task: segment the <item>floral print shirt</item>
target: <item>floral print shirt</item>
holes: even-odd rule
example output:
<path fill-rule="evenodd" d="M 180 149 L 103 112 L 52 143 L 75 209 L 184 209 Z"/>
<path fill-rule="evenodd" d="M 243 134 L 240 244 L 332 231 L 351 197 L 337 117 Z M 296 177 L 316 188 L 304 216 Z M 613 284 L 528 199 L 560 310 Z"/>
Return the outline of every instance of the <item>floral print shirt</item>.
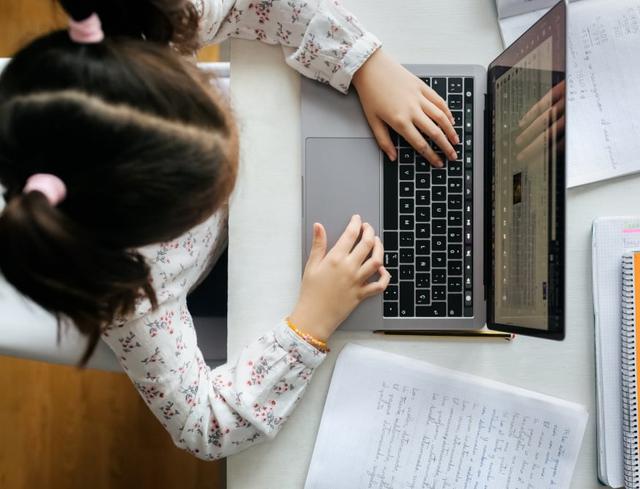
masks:
<path fill-rule="evenodd" d="M 232 361 L 215 369 L 208 367 L 198 346 L 192 319 L 186 305 L 186 296 L 199 282 L 226 244 L 226 211 L 222 210 L 174 241 L 145 247 L 140 250 L 151 267 L 152 283 L 157 295 L 159 307 L 153 311 L 148 300 L 139 300 L 134 315 L 111 325 L 101 336 L 111 348 L 146 403 L 170 434 L 176 445 L 203 459 L 211 460 L 229 455 L 276 435 L 301 398 L 314 371 L 326 356 L 300 338 L 282 320 L 270 331 L 249 345 Z M 293 48 L 286 61 L 303 74 L 328 83 L 342 91 L 346 91 L 352 75 L 379 45 L 376 39 L 361 28 L 356 20 L 333 0 L 194 0 L 202 16 L 202 42 L 214 42 L 230 36 L 281 44 Z"/>
<path fill-rule="evenodd" d="M 305 76 L 329 84 L 343 93 L 347 92 L 353 75 L 358 69 L 380 45 L 380 41 L 372 34 L 363 29 L 359 22 L 335 0 L 193 0 L 202 17 L 201 38 L 203 43 L 218 42 L 230 37 L 261 41 L 271 44 L 280 44 L 285 50 L 287 64 Z"/>

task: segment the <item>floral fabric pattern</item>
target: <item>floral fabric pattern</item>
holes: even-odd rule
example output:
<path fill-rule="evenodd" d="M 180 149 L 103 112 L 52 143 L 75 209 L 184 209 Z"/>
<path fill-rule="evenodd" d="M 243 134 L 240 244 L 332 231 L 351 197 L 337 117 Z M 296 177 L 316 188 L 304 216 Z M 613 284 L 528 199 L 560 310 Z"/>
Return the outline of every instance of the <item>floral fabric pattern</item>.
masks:
<path fill-rule="evenodd" d="M 203 44 L 219 42 L 229 37 L 260 41 L 282 46 L 285 50 L 287 64 L 305 76 L 329 84 L 345 94 L 348 90 L 353 75 L 381 44 L 377 38 L 363 28 L 354 16 L 344 9 L 337 0 L 193 0 L 201 16 L 201 40 Z"/>
<path fill-rule="evenodd" d="M 117 355 L 122 366 L 145 402 L 171 436 L 175 444 L 202 459 L 209 460 L 225 457 L 276 435 L 302 396 L 314 370 L 324 359 L 324 355 L 293 333 L 283 320 L 273 330 L 246 347 L 235 361 L 214 369 L 207 366 L 198 347 L 195 329 L 186 305 L 186 296 L 210 267 L 210 258 L 224 242 L 225 230 L 223 215 L 217 214 L 174 241 L 147 247 L 140 250 L 151 266 L 153 283 L 160 301 L 159 308 L 153 312 L 147 301 L 140 301 L 134 316 L 111 326 L 103 335 L 103 339 Z"/>

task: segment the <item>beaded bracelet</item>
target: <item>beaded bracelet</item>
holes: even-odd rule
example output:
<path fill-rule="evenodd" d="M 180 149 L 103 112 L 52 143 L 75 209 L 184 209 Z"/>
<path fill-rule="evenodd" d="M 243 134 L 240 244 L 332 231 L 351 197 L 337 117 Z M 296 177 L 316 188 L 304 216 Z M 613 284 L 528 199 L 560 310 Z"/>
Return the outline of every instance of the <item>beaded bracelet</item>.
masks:
<path fill-rule="evenodd" d="M 299 330 L 291 321 L 287 316 L 286 321 L 289 328 L 300 337 L 308 343 L 324 353 L 331 352 L 326 342 L 317 339 L 310 335 Z"/>

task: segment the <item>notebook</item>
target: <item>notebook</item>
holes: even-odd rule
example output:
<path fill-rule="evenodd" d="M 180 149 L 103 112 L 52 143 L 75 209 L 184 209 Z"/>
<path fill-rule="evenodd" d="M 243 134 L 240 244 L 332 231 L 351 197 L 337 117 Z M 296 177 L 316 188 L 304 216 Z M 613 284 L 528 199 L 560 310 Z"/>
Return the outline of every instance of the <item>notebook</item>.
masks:
<path fill-rule="evenodd" d="M 339 355 L 331 382 L 304 489 L 416 488 L 433 487 L 455 489 L 482 487 L 497 489 L 520 487 L 568 489 L 581 445 L 588 415 L 583 406 L 504 384 L 349 343 Z"/>
<path fill-rule="evenodd" d="M 572 187 L 630 174 L 640 171 L 640 124 L 629 124 L 637 118 L 637 109 L 640 105 L 640 53 L 640 0 L 571 0 L 568 11 L 567 50 L 567 116 L 570 120 L 567 142 L 567 186 Z M 558 0 L 496 0 L 500 28 L 505 45 L 509 45 L 539 19 Z"/>
<path fill-rule="evenodd" d="M 621 264 L 623 255 L 640 247 L 640 217 L 608 217 L 595 220 L 593 226 L 592 249 L 593 294 L 595 325 L 596 383 L 598 472 L 599 480 L 612 487 L 622 487 L 624 483 L 623 471 L 622 402 L 621 386 L 622 380 L 622 366 L 620 358 L 621 344 L 620 326 L 621 322 L 622 272 Z"/>
<path fill-rule="evenodd" d="M 639 460 L 638 403 L 638 389 L 637 383 L 640 365 L 638 361 L 638 343 L 640 339 L 640 326 L 636 317 L 636 310 L 640 310 L 640 252 L 624 255 L 622 265 L 623 274 L 622 287 L 622 389 L 624 478 L 626 489 L 640 489 L 640 475 L 638 471 Z"/>

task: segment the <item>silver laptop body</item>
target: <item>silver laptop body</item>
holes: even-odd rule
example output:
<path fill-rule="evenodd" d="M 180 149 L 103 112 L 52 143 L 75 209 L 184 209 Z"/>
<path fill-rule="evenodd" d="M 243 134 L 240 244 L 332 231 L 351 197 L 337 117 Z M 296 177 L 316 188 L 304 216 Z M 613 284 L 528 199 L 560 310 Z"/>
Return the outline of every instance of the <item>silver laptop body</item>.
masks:
<path fill-rule="evenodd" d="M 303 264 L 307 259 L 311 243 L 311 232 L 314 221 L 325 225 L 330 246 L 335 243 L 353 214 L 360 214 L 365 222 L 370 223 L 382 238 L 383 192 L 383 154 L 379 149 L 365 118 L 357 94 L 352 90 L 347 97 L 324 85 L 303 78 L 301 119 L 302 135 L 302 226 Z M 485 298 L 483 284 L 483 238 L 484 198 L 483 176 L 484 160 L 484 102 L 486 91 L 486 68 L 475 65 L 408 65 L 408 69 L 419 77 L 474 77 L 474 140 L 473 144 L 474 166 L 473 200 L 474 204 L 473 241 L 473 317 L 414 318 L 383 318 L 383 295 L 365 300 L 340 327 L 349 330 L 416 330 L 479 329 L 485 325 Z"/>

